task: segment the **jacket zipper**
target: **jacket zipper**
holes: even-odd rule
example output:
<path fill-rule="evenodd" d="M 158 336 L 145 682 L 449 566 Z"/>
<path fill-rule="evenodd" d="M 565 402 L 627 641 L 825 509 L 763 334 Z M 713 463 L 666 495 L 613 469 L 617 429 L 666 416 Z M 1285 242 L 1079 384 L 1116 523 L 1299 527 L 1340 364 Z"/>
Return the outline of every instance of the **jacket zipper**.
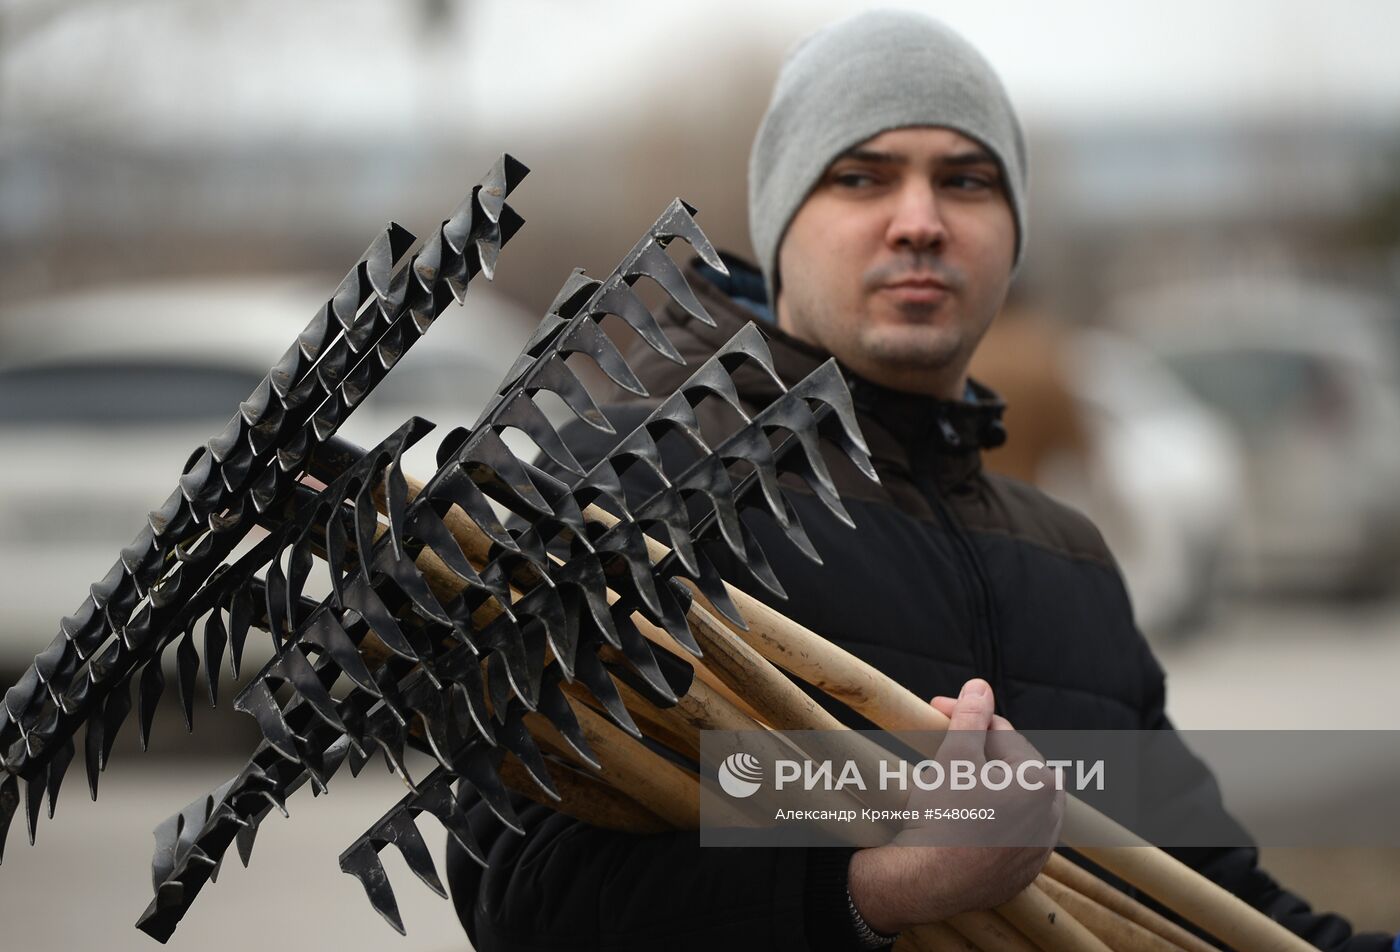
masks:
<path fill-rule="evenodd" d="M 996 629 L 995 608 L 983 566 L 968 533 L 951 509 L 936 481 L 919 479 L 932 502 L 946 531 L 953 542 L 961 584 L 967 597 L 974 630 L 971 634 L 974 661 L 985 674 L 994 692 L 996 713 L 1006 716 L 1005 705 L 1007 698 L 1001 664 L 999 640 Z M 959 439 L 950 422 L 944 417 L 938 421 L 946 442 L 957 447 Z"/>

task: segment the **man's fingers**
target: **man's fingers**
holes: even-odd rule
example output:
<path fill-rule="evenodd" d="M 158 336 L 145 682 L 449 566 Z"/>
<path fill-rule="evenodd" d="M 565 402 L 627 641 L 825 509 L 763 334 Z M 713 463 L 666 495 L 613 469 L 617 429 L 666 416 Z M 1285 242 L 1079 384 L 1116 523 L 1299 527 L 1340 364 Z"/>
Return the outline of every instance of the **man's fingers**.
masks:
<path fill-rule="evenodd" d="M 951 718 L 956 702 L 955 698 L 944 696 L 936 696 L 930 700 L 930 704 L 938 711 L 946 717 Z"/>
<path fill-rule="evenodd" d="M 989 729 L 994 716 L 994 701 L 991 689 L 987 682 L 979 678 L 974 678 L 965 683 L 950 716 L 951 721 L 950 730 L 969 731 L 985 731 Z"/>
<path fill-rule="evenodd" d="M 981 760 L 985 745 L 985 735 L 989 728 L 994 710 L 994 700 L 990 686 L 983 679 L 973 679 L 965 683 L 951 711 L 949 729 L 952 734 L 940 748 L 941 757 Z"/>

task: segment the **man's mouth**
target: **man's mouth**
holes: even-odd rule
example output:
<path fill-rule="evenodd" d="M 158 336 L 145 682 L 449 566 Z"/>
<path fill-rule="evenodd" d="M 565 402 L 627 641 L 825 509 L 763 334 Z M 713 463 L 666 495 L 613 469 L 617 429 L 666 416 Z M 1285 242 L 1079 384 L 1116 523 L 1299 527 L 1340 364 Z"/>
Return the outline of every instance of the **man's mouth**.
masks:
<path fill-rule="evenodd" d="M 949 289 L 947 284 L 933 276 L 912 276 L 880 285 L 879 291 L 903 303 L 916 304 L 931 304 L 940 302 L 947 296 Z"/>

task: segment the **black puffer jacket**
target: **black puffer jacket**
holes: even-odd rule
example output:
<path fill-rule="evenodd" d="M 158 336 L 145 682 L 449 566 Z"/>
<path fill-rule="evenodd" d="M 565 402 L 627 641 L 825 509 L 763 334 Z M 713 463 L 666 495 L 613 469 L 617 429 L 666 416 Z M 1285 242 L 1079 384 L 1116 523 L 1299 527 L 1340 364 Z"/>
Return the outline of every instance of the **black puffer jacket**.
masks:
<path fill-rule="evenodd" d="M 825 565 L 807 563 L 769 523 L 754 526 L 789 596 L 782 611 L 892 676 L 920 696 L 956 695 L 963 681 L 978 675 L 992 682 L 999 711 L 1022 729 L 1167 729 L 1163 674 L 1135 627 L 1123 582 L 1097 530 L 1083 517 L 1025 485 L 983 471 L 978 451 L 1003 439 L 998 398 L 976 385 L 968 402 L 947 402 L 895 393 L 855 379 L 852 391 L 882 484 L 867 482 L 849 462 L 832 454 L 832 470 L 857 529 L 840 526 L 813 497 L 794 492 L 793 502 Z M 844 896 L 848 849 L 700 849 L 695 834 L 629 835 L 600 830 L 534 806 L 525 807 L 526 837 L 505 833 L 479 803 L 471 820 L 491 856 L 484 873 L 455 849 L 450 858 L 452 893 L 462 920 L 477 949 L 856 949 Z M 666 395 L 754 315 L 732 297 L 762 297 L 758 272 L 735 260 L 729 280 L 694 268 L 688 278 L 719 327 L 708 328 L 673 307 L 666 312 L 667 332 L 689 364 L 678 368 L 639 346 L 627 357 L 652 392 Z M 1257 868 L 1253 849 L 1174 850 L 1180 858 L 1323 948 L 1390 949 L 1384 937 L 1353 937 L 1344 920 L 1316 915 Z M 1170 786 L 1172 800 L 1194 809 L 1219 810 L 1219 793 L 1208 772 L 1188 756 L 1188 768 L 1156 781 Z M 789 384 L 817 367 L 827 356 L 768 327 L 777 369 Z M 745 401 L 761 406 L 778 391 L 756 370 L 735 378 Z M 651 406 L 635 401 L 606 408 L 621 434 L 639 423 Z M 721 570 L 754 594 L 762 591 L 716 551 Z M 869 726 L 847 710 L 836 713 L 851 726 Z"/>

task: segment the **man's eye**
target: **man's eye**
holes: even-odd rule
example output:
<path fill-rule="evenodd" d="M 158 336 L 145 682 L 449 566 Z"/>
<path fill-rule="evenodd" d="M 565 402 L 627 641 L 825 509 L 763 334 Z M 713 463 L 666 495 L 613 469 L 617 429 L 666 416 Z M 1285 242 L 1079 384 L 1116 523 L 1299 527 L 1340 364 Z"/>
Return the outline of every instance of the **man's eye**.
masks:
<path fill-rule="evenodd" d="M 831 181 L 835 184 L 847 188 L 861 188 L 868 187 L 876 183 L 875 177 L 869 173 L 858 171 L 843 171 L 832 174 Z"/>
<path fill-rule="evenodd" d="M 955 189 L 966 191 L 978 191 L 996 188 L 996 180 L 986 174 L 962 174 L 951 176 L 946 180 L 946 184 Z"/>

